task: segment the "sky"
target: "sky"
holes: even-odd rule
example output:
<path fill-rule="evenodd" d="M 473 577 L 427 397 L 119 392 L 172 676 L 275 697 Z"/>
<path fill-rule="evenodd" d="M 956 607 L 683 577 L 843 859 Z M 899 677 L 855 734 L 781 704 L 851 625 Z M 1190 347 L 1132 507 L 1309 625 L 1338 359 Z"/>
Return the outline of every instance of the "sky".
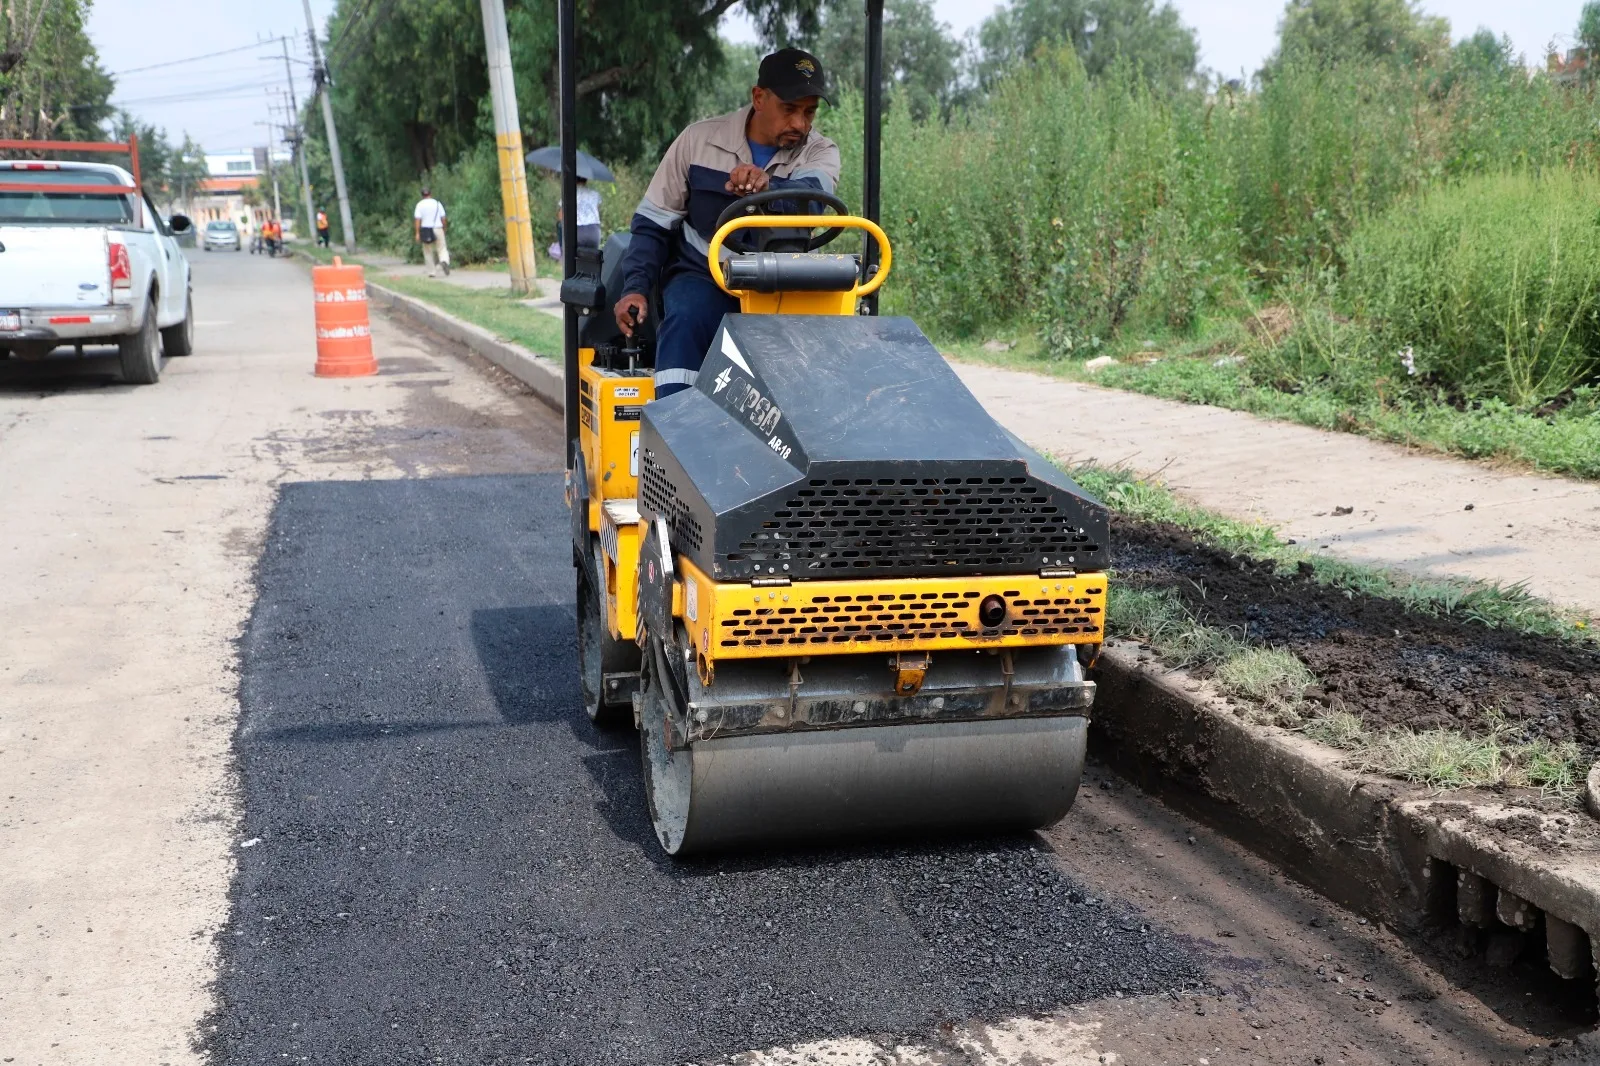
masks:
<path fill-rule="evenodd" d="M 95 0 L 88 28 L 106 69 L 119 76 L 113 101 L 166 130 L 175 141 L 187 132 L 212 152 L 266 144 L 270 131 L 262 123 L 284 120 L 268 109 L 279 104 L 286 82 L 278 35 L 288 35 L 296 92 L 302 104 L 311 90 L 302 0 Z M 1285 0 L 1172 0 L 1183 21 L 1199 33 L 1202 66 L 1228 77 L 1255 71 L 1272 50 Z M 1497 0 L 1424 0 L 1425 11 L 1449 18 L 1457 40 L 1483 26 L 1510 36 L 1516 49 L 1537 63 L 1552 40 L 1566 49 L 1583 0 L 1525 0 L 1513 6 Z M 933 0 L 936 13 L 958 36 L 977 27 L 995 8 L 994 0 Z M 724 33 L 734 39 L 753 39 L 748 23 L 736 15 L 725 22 Z M 320 28 L 332 9 L 335 0 L 311 0 Z M 232 49 L 225 55 L 148 70 L 141 68 Z"/>

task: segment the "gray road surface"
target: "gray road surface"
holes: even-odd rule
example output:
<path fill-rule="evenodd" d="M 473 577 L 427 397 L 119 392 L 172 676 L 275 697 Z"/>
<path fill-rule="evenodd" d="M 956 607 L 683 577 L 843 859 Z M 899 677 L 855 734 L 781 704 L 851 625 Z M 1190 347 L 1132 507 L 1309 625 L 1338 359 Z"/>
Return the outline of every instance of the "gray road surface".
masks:
<path fill-rule="evenodd" d="M 680 865 L 660 858 L 645 828 L 636 757 L 627 738 L 592 733 L 576 701 L 556 419 L 512 384 L 426 335 L 377 321 L 381 376 L 337 383 L 312 378 L 309 279 L 296 264 L 217 254 L 195 257 L 200 350 L 147 390 L 113 384 L 108 365 L 0 368 L 0 560 L 0 633 L 0 1060 L 28 1063 L 728 1062 L 755 1063 L 1356 1063 L 1528 1061 L 1527 1049 L 1573 1030 L 1547 986 L 1456 967 L 1446 951 L 1420 951 L 1286 883 L 1246 853 L 1095 771 L 1073 816 L 1044 836 L 773 854 Z"/>

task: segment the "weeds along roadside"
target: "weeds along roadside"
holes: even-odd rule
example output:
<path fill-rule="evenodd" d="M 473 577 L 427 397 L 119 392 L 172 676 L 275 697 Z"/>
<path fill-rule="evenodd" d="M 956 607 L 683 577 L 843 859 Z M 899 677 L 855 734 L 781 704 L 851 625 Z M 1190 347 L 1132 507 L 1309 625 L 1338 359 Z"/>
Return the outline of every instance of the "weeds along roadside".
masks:
<path fill-rule="evenodd" d="M 1493 708 L 1485 708 L 1477 730 L 1369 728 L 1358 714 L 1323 706 L 1308 697 L 1317 679 L 1291 651 L 1248 640 L 1242 632 L 1203 624 L 1171 590 L 1135 587 L 1113 581 L 1107 610 L 1110 634 L 1144 643 L 1166 665 L 1196 669 L 1233 701 L 1241 714 L 1253 721 L 1287 727 L 1346 752 L 1357 768 L 1439 788 L 1504 785 L 1534 787 L 1566 796 L 1578 789 L 1588 765 L 1576 743 L 1525 736 Z M 1393 600 L 1409 612 L 1457 620 L 1541 638 L 1593 643 L 1596 639 L 1587 619 L 1571 616 L 1519 590 L 1480 582 L 1428 580 L 1315 555 L 1282 542 L 1269 526 L 1235 521 L 1186 504 L 1158 485 L 1122 471 L 1093 466 L 1069 467 L 1071 476 L 1121 516 L 1138 522 L 1171 524 L 1190 532 L 1202 545 L 1309 573 L 1316 581 L 1350 594 Z"/>

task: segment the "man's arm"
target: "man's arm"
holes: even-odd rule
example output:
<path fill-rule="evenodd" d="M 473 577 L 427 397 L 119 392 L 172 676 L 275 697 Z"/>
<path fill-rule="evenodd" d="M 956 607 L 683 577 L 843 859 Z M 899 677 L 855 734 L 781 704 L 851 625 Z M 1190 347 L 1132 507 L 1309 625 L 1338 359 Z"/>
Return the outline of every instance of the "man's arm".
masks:
<path fill-rule="evenodd" d="M 623 293 L 614 309 L 616 321 L 625 335 L 631 336 L 633 324 L 628 311 L 635 311 L 640 322 L 648 316 L 648 295 L 655 287 L 670 256 L 673 230 L 681 225 L 687 207 L 688 179 L 687 155 L 681 133 L 664 155 L 631 221 L 629 248 L 623 262 Z"/>

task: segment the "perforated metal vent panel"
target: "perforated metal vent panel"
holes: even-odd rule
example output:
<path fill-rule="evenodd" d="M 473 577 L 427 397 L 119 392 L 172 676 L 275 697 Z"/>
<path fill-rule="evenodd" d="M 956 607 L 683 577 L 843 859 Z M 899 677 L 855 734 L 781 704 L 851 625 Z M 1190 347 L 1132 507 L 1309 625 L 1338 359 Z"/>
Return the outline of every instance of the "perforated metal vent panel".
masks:
<path fill-rule="evenodd" d="M 758 527 L 747 531 L 727 560 L 734 571 L 785 573 L 794 577 L 834 577 L 863 572 L 926 572 L 932 569 L 1036 569 L 1042 565 L 1071 565 L 1077 556 L 1101 550 L 1090 533 L 1069 523 L 1045 486 L 1028 477 L 974 477 L 810 480 Z"/>
<path fill-rule="evenodd" d="M 692 515 L 665 471 L 655 459 L 653 452 L 647 449 L 640 453 L 639 499 L 645 509 L 667 517 L 672 533 L 673 544 L 679 550 L 698 552 L 703 544 L 701 525 Z"/>
<path fill-rule="evenodd" d="M 910 581 L 821 581 L 774 588 L 710 584 L 696 569 L 685 578 L 699 584 L 698 608 L 687 621 L 691 631 L 706 629 L 706 651 L 714 657 L 751 657 L 796 653 L 801 647 L 856 654 L 876 647 L 940 649 L 1102 641 L 1106 584 L 1103 575 L 1087 575 L 1046 583 L 1006 577 L 952 578 L 917 578 Z M 1000 596 L 1007 604 L 1003 623 L 985 628 L 978 609 L 986 596 Z"/>

